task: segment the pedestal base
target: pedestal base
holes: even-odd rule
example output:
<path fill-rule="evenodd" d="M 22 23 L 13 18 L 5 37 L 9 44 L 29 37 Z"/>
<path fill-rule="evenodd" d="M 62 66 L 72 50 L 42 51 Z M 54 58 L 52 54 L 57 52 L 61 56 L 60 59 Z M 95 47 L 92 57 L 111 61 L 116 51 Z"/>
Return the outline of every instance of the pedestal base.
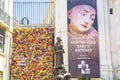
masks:
<path fill-rule="evenodd" d="M 102 65 L 99 67 L 101 67 L 100 71 L 101 75 L 101 78 L 105 80 L 113 80 L 113 70 L 111 65 Z"/>

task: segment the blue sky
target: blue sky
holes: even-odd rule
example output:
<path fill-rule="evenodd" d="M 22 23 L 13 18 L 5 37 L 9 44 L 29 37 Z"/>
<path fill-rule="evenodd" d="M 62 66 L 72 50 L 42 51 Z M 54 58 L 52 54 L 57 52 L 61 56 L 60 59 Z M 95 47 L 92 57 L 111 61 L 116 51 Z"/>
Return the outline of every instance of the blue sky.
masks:
<path fill-rule="evenodd" d="M 43 4 L 39 3 L 39 2 L 48 2 L 51 0 L 12 0 L 15 2 L 21 2 L 19 3 L 13 3 L 14 7 L 13 5 L 13 14 L 14 18 L 20 22 L 22 22 L 20 21 L 24 18 L 22 17 L 27 17 L 29 20 L 30 24 L 41 24 L 41 23 L 45 17 L 46 14 L 48 9 L 49 3 L 46 3 L 46 5 L 42 3 Z M 38 2 L 38 3 L 31 3 L 33 4 L 29 3 L 31 4 L 25 3 L 20 3 L 23 2 Z"/>

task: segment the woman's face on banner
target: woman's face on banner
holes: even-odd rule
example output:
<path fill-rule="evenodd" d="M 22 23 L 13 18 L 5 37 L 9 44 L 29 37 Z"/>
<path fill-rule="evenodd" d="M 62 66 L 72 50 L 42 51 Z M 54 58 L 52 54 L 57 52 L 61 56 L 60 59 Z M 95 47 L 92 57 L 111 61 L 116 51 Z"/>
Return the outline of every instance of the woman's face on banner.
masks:
<path fill-rule="evenodd" d="M 96 12 L 94 8 L 88 5 L 79 5 L 74 7 L 73 7 L 69 12 L 68 16 L 70 20 L 70 24 L 71 24 L 75 27 L 73 28 L 77 28 L 79 31 L 84 32 L 88 31 L 91 27 L 92 26 L 95 19 Z"/>

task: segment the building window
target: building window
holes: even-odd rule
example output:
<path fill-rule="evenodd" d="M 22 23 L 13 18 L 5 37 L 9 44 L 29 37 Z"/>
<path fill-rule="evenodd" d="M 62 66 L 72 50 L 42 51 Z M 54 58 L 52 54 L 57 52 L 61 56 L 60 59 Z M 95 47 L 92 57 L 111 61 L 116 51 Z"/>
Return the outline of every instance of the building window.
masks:
<path fill-rule="evenodd" d="M 5 2 L 4 0 L 0 0 L 0 8 L 4 10 Z"/>
<path fill-rule="evenodd" d="M 3 80 L 3 73 L 4 72 L 0 71 L 0 80 Z"/>
<path fill-rule="evenodd" d="M 4 53 L 4 49 L 5 37 L 5 30 L 4 30 L 0 28 L 0 52 Z"/>
<path fill-rule="evenodd" d="M 0 33 L 0 52 L 3 52 L 3 37 Z"/>

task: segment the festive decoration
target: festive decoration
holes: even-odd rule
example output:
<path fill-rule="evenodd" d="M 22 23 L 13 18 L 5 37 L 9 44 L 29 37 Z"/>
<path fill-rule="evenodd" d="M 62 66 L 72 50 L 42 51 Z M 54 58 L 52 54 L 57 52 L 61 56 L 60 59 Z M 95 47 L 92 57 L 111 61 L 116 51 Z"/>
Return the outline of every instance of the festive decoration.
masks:
<path fill-rule="evenodd" d="M 16 28 L 15 30 L 14 28 L 13 39 L 13 44 L 12 48 L 13 52 L 11 59 L 10 79 L 15 80 L 51 80 L 53 75 L 52 70 L 53 62 L 53 58 L 52 41 L 52 32 L 53 32 L 52 28 L 22 28 L 20 29 Z"/>

